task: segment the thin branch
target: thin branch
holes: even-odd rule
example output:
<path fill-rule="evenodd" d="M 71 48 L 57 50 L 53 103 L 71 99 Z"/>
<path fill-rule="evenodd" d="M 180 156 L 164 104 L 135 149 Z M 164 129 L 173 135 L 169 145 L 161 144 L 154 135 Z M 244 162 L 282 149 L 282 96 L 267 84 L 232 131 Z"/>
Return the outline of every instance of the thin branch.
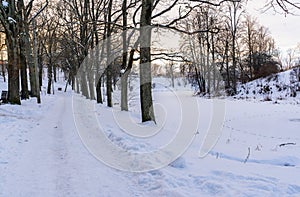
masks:
<path fill-rule="evenodd" d="M 175 7 L 177 3 L 179 0 L 175 0 L 171 6 L 170 6 L 166 9 L 153 16 L 152 15 L 152 19 L 156 18 L 164 14 L 169 11 L 174 7 Z"/>
<path fill-rule="evenodd" d="M 245 160 L 244 161 L 245 164 L 248 160 L 250 156 L 250 147 L 248 147 L 248 154 Z"/>
<path fill-rule="evenodd" d="M 219 32 L 221 30 L 218 28 L 214 28 L 214 30 L 208 30 L 210 29 L 203 30 L 189 31 L 183 30 L 173 26 L 164 25 L 160 24 L 155 24 L 151 26 L 153 27 L 157 27 L 169 29 L 176 31 L 180 33 L 185 33 L 183 34 L 191 35 L 200 33 L 204 33 L 208 32 L 211 33 L 215 33 L 215 34 Z"/>
<path fill-rule="evenodd" d="M 47 1 L 49 0 L 46 0 L 46 4 L 32 17 L 29 22 L 30 23 L 42 12 L 43 12 L 46 7 L 47 7 L 49 2 Z"/>
<path fill-rule="evenodd" d="M 226 2 L 241 2 L 241 0 L 223 0 L 218 3 L 214 3 L 208 0 L 191 0 L 189 1 L 195 2 L 207 4 L 214 6 L 217 6 L 215 7 L 220 6 L 222 6 L 220 5 Z"/>

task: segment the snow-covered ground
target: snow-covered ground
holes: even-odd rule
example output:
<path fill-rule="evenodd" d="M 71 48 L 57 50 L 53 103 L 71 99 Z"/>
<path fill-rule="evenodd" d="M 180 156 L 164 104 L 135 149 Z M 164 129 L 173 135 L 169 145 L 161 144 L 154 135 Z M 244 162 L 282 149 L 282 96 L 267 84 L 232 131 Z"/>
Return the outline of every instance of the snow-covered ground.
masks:
<path fill-rule="evenodd" d="M 37 105 L 35 99 L 23 101 L 21 106 L 0 105 L 0 196 L 73 196 L 166 196 L 300 196 L 300 107 L 295 101 L 276 104 L 272 102 L 258 102 L 226 99 L 217 101 L 224 103 L 225 111 L 220 137 L 213 149 L 203 158 L 199 158 L 199 151 L 214 117 L 212 100 L 192 96 L 194 91 L 186 92 L 188 88 L 184 88 L 184 93 L 195 99 L 199 103 L 195 107 L 199 111 L 198 128 L 194 132 L 193 142 L 179 158 L 170 164 L 162 168 L 141 173 L 125 172 L 112 168 L 104 164 L 91 154 L 81 140 L 73 116 L 74 98 L 81 100 L 83 105 L 87 101 L 69 91 L 65 93 L 56 91 L 55 95 L 42 95 L 42 105 Z M 88 101 L 94 108 L 94 113 L 105 134 L 113 144 L 125 150 L 135 152 L 148 152 L 162 148 L 175 136 L 182 120 L 182 110 L 178 104 L 178 96 L 182 90 L 165 87 L 160 84 L 169 84 L 159 78 L 154 89 L 155 110 L 162 120 L 158 120 L 158 126 L 151 125 L 139 125 L 141 126 L 158 127 L 158 133 L 148 138 L 139 138 L 131 136 L 124 132 L 118 115 L 122 114 L 118 108 L 118 90 L 114 94 L 114 110 L 108 108 L 103 105 L 97 105 L 92 101 Z M 139 115 L 138 93 L 130 93 L 130 110 L 128 114 L 133 122 L 139 122 Z M 0 76 L 0 90 L 6 86 Z M 191 116 L 191 121 L 196 118 Z"/>

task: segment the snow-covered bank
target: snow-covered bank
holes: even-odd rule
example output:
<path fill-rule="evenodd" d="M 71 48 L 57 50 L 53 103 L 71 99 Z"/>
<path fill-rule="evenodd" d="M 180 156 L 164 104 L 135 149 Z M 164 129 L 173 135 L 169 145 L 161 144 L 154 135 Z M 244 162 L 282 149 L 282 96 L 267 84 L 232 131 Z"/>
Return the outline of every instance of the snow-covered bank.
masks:
<path fill-rule="evenodd" d="M 124 172 L 108 167 L 98 160 L 86 149 L 77 132 L 73 117 L 72 100 L 73 93 L 56 92 L 55 96 L 42 95 L 42 105 L 37 105 L 35 99 L 23 101 L 22 106 L 0 105 L 0 196 L 6 197 L 33 196 L 63 196 L 77 197 L 86 196 L 129 196 L 185 196 L 189 197 L 206 196 L 300 196 L 300 135 L 299 131 L 300 121 L 300 106 L 292 102 L 277 105 L 272 102 L 250 102 L 243 100 L 223 100 L 226 110 L 221 135 L 216 145 L 205 158 L 199 158 L 199 151 L 208 128 L 213 117 L 211 100 L 196 97 L 200 114 L 198 129 L 195 133 L 194 140 L 185 153 L 175 161 L 163 168 L 142 173 L 136 173 Z M 159 116 L 165 117 L 157 134 L 149 138 L 137 138 L 129 135 L 120 128 L 120 123 L 115 115 L 119 113 L 117 101 L 113 111 L 102 105 L 95 105 L 95 114 L 107 137 L 113 144 L 128 151 L 137 152 L 148 152 L 162 147 L 166 144 L 175 136 L 181 121 L 179 105 L 174 104 L 177 100 L 176 93 L 170 89 L 157 86 L 154 92 L 155 107 L 161 109 Z M 133 121 L 139 122 L 138 94 L 131 94 L 129 115 Z M 116 90 L 114 96 L 118 98 Z M 94 101 L 89 101 L 94 106 Z"/>
<path fill-rule="evenodd" d="M 296 68 L 279 73 L 263 78 L 258 79 L 239 86 L 238 94 L 234 97 L 238 99 L 243 99 L 261 101 L 271 101 L 274 103 L 287 103 L 285 102 L 299 104 L 300 102 L 300 67 Z"/>

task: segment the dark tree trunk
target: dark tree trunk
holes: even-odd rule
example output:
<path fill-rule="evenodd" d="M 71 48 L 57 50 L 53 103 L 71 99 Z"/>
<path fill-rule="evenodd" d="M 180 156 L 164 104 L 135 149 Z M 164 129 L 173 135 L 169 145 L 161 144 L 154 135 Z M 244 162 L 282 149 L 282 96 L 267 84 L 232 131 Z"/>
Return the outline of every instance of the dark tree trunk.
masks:
<path fill-rule="evenodd" d="M 152 96 L 152 86 L 151 65 L 151 26 L 150 28 L 151 23 L 151 19 L 153 3 L 153 0 L 142 0 L 141 22 L 140 43 L 140 97 L 142 117 L 142 122 L 155 121 Z"/>
<path fill-rule="evenodd" d="M 43 56 L 42 55 L 38 55 L 38 62 L 37 60 L 38 64 L 38 77 L 39 85 L 39 89 L 41 92 L 41 88 L 43 85 L 43 62 L 42 64 L 43 60 Z M 36 45 L 37 54 L 42 54 L 45 52 L 43 51 L 44 49 L 41 43 L 39 43 L 37 47 Z"/>
<path fill-rule="evenodd" d="M 106 89 L 107 101 L 107 105 L 108 107 L 112 107 L 113 106 L 112 103 L 112 71 L 111 73 L 112 68 L 111 70 L 112 65 L 110 63 L 107 68 L 106 83 L 106 87 L 107 91 Z"/>
<path fill-rule="evenodd" d="M 6 70 L 5 72 L 6 68 L 4 67 L 6 67 L 4 62 L 2 57 L 2 75 L 5 83 L 6 82 L 6 78 L 5 74 L 6 76 Z"/>
<path fill-rule="evenodd" d="M 7 45 L 8 51 L 8 101 L 12 104 L 21 104 L 19 93 L 19 88 L 20 90 L 19 84 L 20 80 L 19 79 L 19 60 L 18 48 L 19 48 L 16 43 L 16 39 L 10 37 L 9 39 L 8 37 L 8 47 Z"/>
<path fill-rule="evenodd" d="M 47 94 L 51 94 L 52 80 L 52 73 L 53 75 L 52 70 L 52 66 L 50 62 L 49 63 L 47 66 L 48 78 L 47 90 Z"/>
<path fill-rule="evenodd" d="M 57 81 L 57 66 L 55 63 L 53 66 L 53 77 L 55 84 Z"/>
<path fill-rule="evenodd" d="M 8 58 L 8 101 L 12 104 L 21 104 L 19 92 L 20 90 L 19 84 L 20 80 L 20 73 L 19 75 L 20 67 L 20 62 L 19 41 L 19 29 L 18 24 L 14 22 L 10 22 L 6 27 L 6 39 Z M 8 16 L 12 18 L 17 18 L 16 15 L 16 10 L 14 2 L 13 3 L 8 9 Z"/>
<path fill-rule="evenodd" d="M 20 44 L 20 56 L 21 72 L 21 99 L 29 99 L 28 86 L 27 70 L 27 66 L 25 54 L 25 51 L 21 43 Z"/>
<path fill-rule="evenodd" d="M 102 105 L 103 101 L 101 87 L 101 78 L 100 78 L 97 83 L 96 88 L 97 99 L 97 103 L 101 103 Z"/>
<path fill-rule="evenodd" d="M 107 105 L 108 107 L 112 107 L 112 69 L 113 59 L 111 51 L 111 38 L 110 38 L 112 31 L 111 27 L 112 15 L 112 0 L 110 0 L 109 3 L 108 7 L 108 11 L 107 20 L 108 20 L 107 27 L 107 38 L 106 36 L 107 41 L 106 44 L 107 44 L 106 48 L 107 48 L 107 65 L 106 76 L 106 83 Z"/>

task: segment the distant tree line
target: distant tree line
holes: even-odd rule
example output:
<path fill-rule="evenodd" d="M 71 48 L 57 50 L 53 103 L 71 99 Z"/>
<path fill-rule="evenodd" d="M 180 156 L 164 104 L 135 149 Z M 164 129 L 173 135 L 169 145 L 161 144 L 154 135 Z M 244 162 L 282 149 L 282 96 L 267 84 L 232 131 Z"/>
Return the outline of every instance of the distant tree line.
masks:
<path fill-rule="evenodd" d="M 267 28 L 259 24 L 256 19 L 249 15 L 245 10 L 246 4 L 241 1 L 227 2 L 218 7 L 207 5 L 195 9 L 185 21 L 182 25 L 188 30 L 205 29 L 208 31 L 191 35 L 187 35 L 183 40 L 181 48 L 184 55 L 189 61 L 185 64 L 182 64 L 182 67 L 189 67 L 180 70 L 187 72 L 188 76 L 194 78 L 198 85 L 200 94 L 215 94 L 220 88 L 220 82 L 222 82 L 226 91 L 229 95 L 233 95 L 237 93 L 237 83 L 240 82 L 244 83 L 254 79 L 278 72 L 281 67 L 279 59 L 277 58 L 279 53 L 275 46 L 275 42 Z M 218 72 L 222 75 L 217 75 Z"/>

